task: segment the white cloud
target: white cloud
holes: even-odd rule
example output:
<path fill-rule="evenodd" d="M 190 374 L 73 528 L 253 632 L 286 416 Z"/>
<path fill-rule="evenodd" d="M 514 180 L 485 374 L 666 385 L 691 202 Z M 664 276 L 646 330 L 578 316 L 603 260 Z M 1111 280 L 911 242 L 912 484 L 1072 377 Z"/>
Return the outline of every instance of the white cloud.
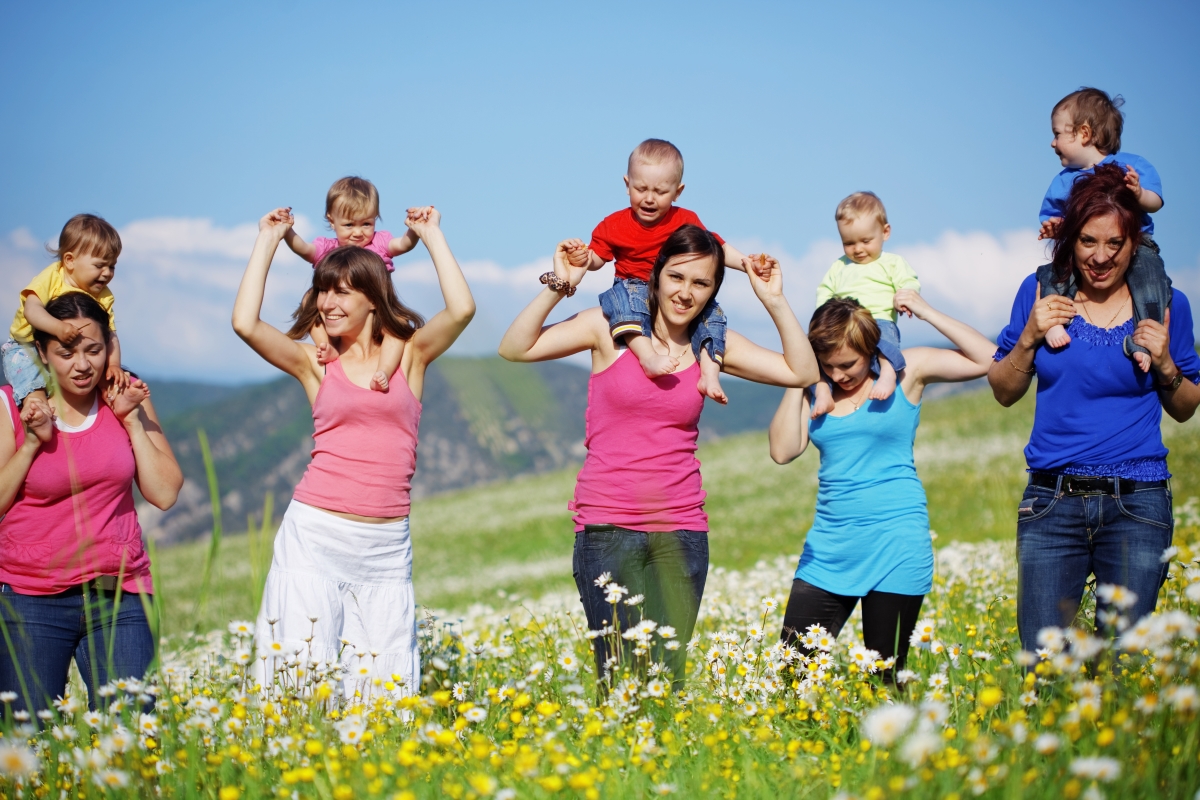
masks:
<path fill-rule="evenodd" d="M 136 220 L 121 231 L 124 247 L 113 288 L 127 364 L 149 375 L 228 381 L 271 377 L 277 373 L 234 336 L 229 321 L 233 299 L 257 232 L 253 222 L 224 228 L 207 219 L 160 219 Z M 920 275 L 926 296 L 939 307 L 993 337 L 1006 322 L 1018 283 L 1044 260 L 1044 246 L 1030 229 L 999 234 L 946 231 L 934 242 L 895 246 Z M 537 276 L 551 268 L 549 255 L 511 268 L 484 259 L 461 264 L 477 300 L 478 315 L 452 351 L 459 354 L 491 354 L 509 323 L 538 290 Z M 749 240 L 735 243 L 745 252 L 771 251 L 784 265 L 785 292 L 804 324 L 813 311 L 816 285 L 842 248 L 835 240 L 818 240 L 798 257 L 771 243 Z M 40 242 L 24 227 L 0 239 L 0 291 L 7 302 L 15 304 L 20 288 L 50 261 Z M 312 268 L 281 245 L 271 273 L 264 302 L 264 319 L 283 327 L 309 283 Z M 720 299 L 734 328 L 766 346 L 779 346 L 773 326 L 741 273 L 729 271 Z M 394 279 L 401 298 L 428 317 L 442 307 L 435 270 L 423 251 L 398 259 Z M 612 266 L 588 276 L 577 295 L 561 303 L 550 320 L 560 319 L 596 304 L 597 295 L 612 284 Z M 906 343 L 936 341 L 937 335 L 921 322 L 904 321 L 902 329 Z M 1172 270 L 1180 289 L 1200 289 L 1200 269 Z M 297 227 L 310 236 L 313 227 L 303 219 Z"/>

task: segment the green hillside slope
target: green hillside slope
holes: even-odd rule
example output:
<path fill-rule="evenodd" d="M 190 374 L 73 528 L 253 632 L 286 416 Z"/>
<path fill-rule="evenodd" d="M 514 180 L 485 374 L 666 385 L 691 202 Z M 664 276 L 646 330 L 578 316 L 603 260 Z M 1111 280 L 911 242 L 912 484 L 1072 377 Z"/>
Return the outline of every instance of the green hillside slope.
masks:
<path fill-rule="evenodd" d="M 464 608 L 474 602 L 495 602 L 499 591 L 529 597 L 551 590 L 573 591 L 570 564 L 573 530 L 566 504 L 574 492 L 574 467 L 431 497 L 413 505 L 414 576 L 418 602 L 435 607 Z M 918 469 L 928 495 L 931 524 L 940 542 L 1012 538 L 1015 528 L 1015 508 L 1025 479 L 1022 451 L 1032 419 L 1032 402 L 1028 399 L 1012 409 L 1001 409 L 984 389 L 924 403 L 916 450 Z M 765 432 L 751 432 L 706 443 L 700 449 L 710 517 L 712 562 L 718 567 L 743 568 L 780 554 L 797 555 L 812 517 L 815 499 L 817 456 L 811 452 L 787 467 L 776 466 L 768 457 Z M 176 633 L 196 627 L 204 631 L 234 618 L 254 616 L 248 543 L 244 535 L 226 538 L 217 566 L 213 598 L 201 619 L 193 615 L 205 543 L 200 542 L 159 550 L 157 563 L 168 611 L 168 629 Z M 1171 459 L 1177 504 L 1200 494 L 1200 420 L 1186 424 L 1164 423 Z"/>

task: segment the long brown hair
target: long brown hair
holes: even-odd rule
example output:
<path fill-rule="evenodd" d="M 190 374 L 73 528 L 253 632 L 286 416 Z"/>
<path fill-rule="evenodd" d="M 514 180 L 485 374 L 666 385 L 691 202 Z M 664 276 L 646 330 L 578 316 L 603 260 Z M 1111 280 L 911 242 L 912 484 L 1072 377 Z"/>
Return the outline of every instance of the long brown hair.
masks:
<path fill-rule="evenodd" d="M 835 351 L 846 345 L 861 355 L 870 356 L 877 348 L 880 338 L 879 327 L 869 311 L 853 298 L 834 298 L 818 307 L 811 318 L 808 336 L 813 351 L 818 357 Z"/>
<path fill-rule="evenodd" d="M 662 246 L 652 269 L 648 287 L 648 305 L 652 327 L 658 311 L 657 292 L 662 271 L 669 259 L 682 255 L 693 255 L 698 258 L 711 257 L 715 259 L 716 268 L 712 295 L 710 299 L 715 299 L 722 285 L 725 273 L 724 256 L 722 246 L 710 232 L 696 225 L 688 224 L 682 226 L 673 232 Z M 689 335 L 694 333 L 700 322 L 699 313 L 688 326 Z"/>
<path fill-rule="evenodd" d="M 292 316 L 294 322 L 286 335 L 295 340 L 303 339 L 321 318 L 317 305 L 317 297 L 320 292 L 333 290 L 343 285 L 362 293 L 375 308 L 372 323 L 372 339 L 377 344 L 382 343 L 384 331 L 401 340 L 408 340 L 425 322 L 424 317 L 400 302 L 381 256 L 358 246 L 346 245 L 331 251 L 314 268 L 312 286 Z"/>
<path fill-rule="evenodd" d="M 1122 234 L 1130 243 L 1134 252 L 1141 242 L 1143 213 L 1137 198 L 1125 182 L 1125 170 L 1115 163 L 1097 165 L 1092 174 L 1084 174 L 1075 179 L 1063 218 L 1054 240 L 1052 261 L 1056 281 L 1063 282 L 1076 270 L 1075 245 L 1084 226 L 1094 217 L 1112 214 L 1116 216 Z"/>

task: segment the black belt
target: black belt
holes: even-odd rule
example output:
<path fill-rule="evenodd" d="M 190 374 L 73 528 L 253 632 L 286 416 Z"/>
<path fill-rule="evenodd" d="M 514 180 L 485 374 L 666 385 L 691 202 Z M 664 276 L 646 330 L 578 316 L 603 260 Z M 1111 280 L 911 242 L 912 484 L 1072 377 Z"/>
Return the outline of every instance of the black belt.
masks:
<path fill-rule="evenodd" d="M 1090 494 L 1126 494 L 1145 489 L 1164 488 L 1168 486 L 1168 480 L 1146 481 L 1109 476 L 1097 477 L 1073 475 L 1061 475 L 1045 472 L 1031 472 L 1029 479 L 1029 485 L 1058 490 L 1067 495 Z"/>

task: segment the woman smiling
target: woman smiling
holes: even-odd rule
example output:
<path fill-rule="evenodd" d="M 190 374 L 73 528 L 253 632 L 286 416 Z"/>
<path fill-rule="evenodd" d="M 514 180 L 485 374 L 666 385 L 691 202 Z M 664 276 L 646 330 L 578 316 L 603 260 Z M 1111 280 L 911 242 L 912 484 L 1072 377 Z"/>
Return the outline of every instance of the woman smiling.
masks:
<path fill-rule="evenodd" d="M 648 290 L 654 349 L 680 361 L 676 372 L 653 379 L 646 376 L 636 359 L 615 345 L 601 309 L 592 308 L 562 322 L 542 327 L 551 310 L 586 275 L 586 268 L 569 268 L 564 241 L 555 252 L 555 272 L 542 277 L 547 286 L 513 322 L 500 344 L 499 354 L 510 361 L 543 361 L 590 351 L 592 362 L 585 443 L 588 451 L 570 508 L 575 512 L 574 575 L 590 628 L 597 631 L 619 624 L 624 632 L 644 618 L 673 630 L 678 639 L 672 646 L 662 635 L 655 635 L 651 656 L 669 667 L 677 689 L 684 680 L 686 653 L 680 646 L 691 638 L 708 571 L 708 525 L 696 446 L 703 396 L 696 389 L 699 371 L 690 343 L 701 310 L 717 294 L 724 277 L 722 246 L 705 230 L 688 224 L 675 231 L 663 245 L 652 271 Z M 783 355 L 761 347 L 729 330 L 723 370 L 730 374 L 758 382 L 795 387 L 813 384 L 818 376 L 815 358 L 800 326 L 783 295 L 780 270 L 773 258 L 760 257 L 749 275 L 754 292 L 775 323 L 783 345 Z M 610 666 L 608 636 L 593 639 L 599 680 Z M 643 599 L 640 610 L 623 602 L 611 603 L 614 584 Z"/>
<path fill-rule="evenodd" d="M 1023 648 L 1035 651 L 1041 628 L 1070 625 L 1077 613 L 1089 574 L 1099 583 L 1127 588 L 1121 603 L 1110 605 L 1111 589 L 1099 593 L 1098 618 L 1113 623 L 1122 612 L 1135 619 L 1153 610 L 1168 567 L 1160 558 L 1173 539 L 1173 515 L 1166 450 L 1159 430 L 1163 410 L 1180 423 L 1191 417 L 1200 401 L 1200 360 L 1195 353 L 1190 304 L 1176 289 L 1164 325 L 1148 319 L 1134 325 L 1132 301 L 1125 277 L 1140 238 L 1141 209 L 1119 166 L 1102 164 L 1076 181 L 1054 244 L 1053 265 L 1060 279 L 1073 272 L 1080 288 L 1074 300 L 1059 296 L 1039 297 L 1036 276 L 1027 277 L 1015 299 L 1010 323 L 1002 332 L 988 378 L 998 402 L 1009 407 L 1026 394 L 1036 373 L 1038 379 L 1034 424 L 1025 454 L 1031 477 L 1017 511 L 1018 625 Z M 1151 370 L 1146 374 L 1124 356 L 1123 343 L 1127 335 L 1150 352 Z M 1072 342 L 1063 348 L 1049 348 L 1044 337 L 1054 325 L 1066 326 Z"/>

